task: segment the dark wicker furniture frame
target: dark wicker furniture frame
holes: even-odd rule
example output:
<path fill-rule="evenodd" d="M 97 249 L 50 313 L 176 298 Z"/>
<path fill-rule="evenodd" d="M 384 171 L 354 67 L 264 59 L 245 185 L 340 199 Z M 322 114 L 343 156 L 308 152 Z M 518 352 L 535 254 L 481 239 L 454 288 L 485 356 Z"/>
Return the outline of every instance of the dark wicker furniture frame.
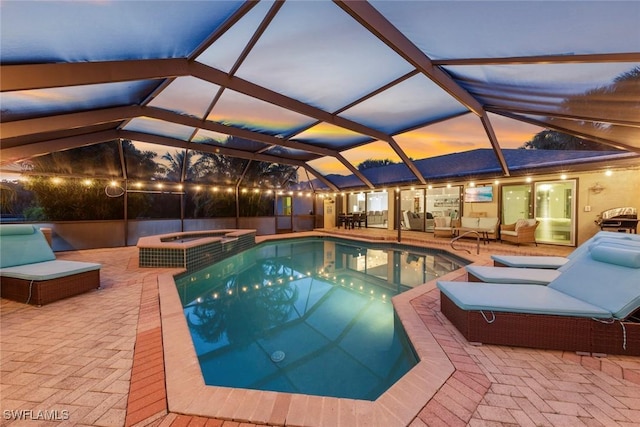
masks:
<path fill-rule="evenodd" d="M 39 281 L 35 280 L 33 281 L 2 276 L 0 278 L 0 297 L 5 298 L 23 303 L 27 303 L 40 306 L 65 298 L 77 295 L 100 287 L 100 269 L 90 271 L 71 275 L 54 279 Z"/>
<path fill-rule="evenodd" d="M 640 322 L 628 321 L 601 321 L 589 318 L 578 317 L 485 311 L 484 312 L 462 310 L 441 291 L 441 311 L 469 342 L 557 350 L 604 354 L 614 354 L 640 356 Z"/>

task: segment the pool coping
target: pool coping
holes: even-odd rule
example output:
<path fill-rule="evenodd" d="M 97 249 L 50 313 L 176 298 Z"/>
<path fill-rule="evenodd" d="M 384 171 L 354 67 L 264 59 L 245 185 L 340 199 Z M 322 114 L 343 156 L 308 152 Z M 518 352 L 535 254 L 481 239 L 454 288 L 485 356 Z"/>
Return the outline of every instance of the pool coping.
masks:
<path fill-rule="evenodd" d="M 374 401 L 244 389 L 206 385 L 204 381 L 174 280 L 174 275 L 167 273 L 158 277 L 166 382 L 167 404 L 170 412 L 260 424 L 305 426 L 310 425 L 330 426 L 345 425 L 368 425 L 405 426 L 409 424 L 455 371 L 454 366 L 411 304 L 411 301 L 435 289 L 436 279 L 394 297 L 391 301 L 420 362 Z M 459 276 L 459 269 L 437 279 L 442 280 Z"/>

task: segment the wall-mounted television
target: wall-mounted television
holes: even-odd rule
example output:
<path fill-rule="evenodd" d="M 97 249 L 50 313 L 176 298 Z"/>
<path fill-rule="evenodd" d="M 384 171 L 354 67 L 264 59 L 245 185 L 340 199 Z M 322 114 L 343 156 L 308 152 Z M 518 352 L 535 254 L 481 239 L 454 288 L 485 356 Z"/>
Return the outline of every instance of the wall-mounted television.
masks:
<path fill-rule="evenodd" d="M 465 188 L 464 197 L 464 202 L 472 203 L 477 202 L 493 202 L 493 186 L 489 185 L 487 186 L 483 186 L 469 187 Z"/>

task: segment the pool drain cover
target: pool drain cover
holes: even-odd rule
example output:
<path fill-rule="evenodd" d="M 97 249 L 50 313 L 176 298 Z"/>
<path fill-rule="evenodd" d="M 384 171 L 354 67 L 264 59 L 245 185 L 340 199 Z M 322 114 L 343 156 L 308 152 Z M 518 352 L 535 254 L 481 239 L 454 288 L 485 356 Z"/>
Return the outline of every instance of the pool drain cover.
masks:
<path fill-rule="evenodd" d="M 285 357 L 285 353 L 282 351 L 274 351 L 271 356 L 271 360 L 274 362 L 281 362 Z"/>

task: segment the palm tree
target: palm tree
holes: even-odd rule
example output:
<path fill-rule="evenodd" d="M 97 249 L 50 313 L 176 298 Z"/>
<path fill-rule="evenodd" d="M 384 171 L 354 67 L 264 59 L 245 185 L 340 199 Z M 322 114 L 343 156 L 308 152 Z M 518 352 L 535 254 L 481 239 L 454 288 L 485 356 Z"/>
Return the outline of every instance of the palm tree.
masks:
<path fill-rule="evenodd" d="M 613 150 L 613 148 L 605 146 L 602 144 L 552 130 L 545 130 L 537 134 L 529 141 L 525 142 L 521 148 L 526 149 L 555 150 L 587 150 L 596 151 Z"/>
<path fill-rule="evenodd" d="M 13 210 L 15 203 L 17 199 L 17 194 L 16 190 L 12 187 L 4 183 L 0 183 L 0 205 L 1 213 L 6 214 L 14 213 Z"/>

